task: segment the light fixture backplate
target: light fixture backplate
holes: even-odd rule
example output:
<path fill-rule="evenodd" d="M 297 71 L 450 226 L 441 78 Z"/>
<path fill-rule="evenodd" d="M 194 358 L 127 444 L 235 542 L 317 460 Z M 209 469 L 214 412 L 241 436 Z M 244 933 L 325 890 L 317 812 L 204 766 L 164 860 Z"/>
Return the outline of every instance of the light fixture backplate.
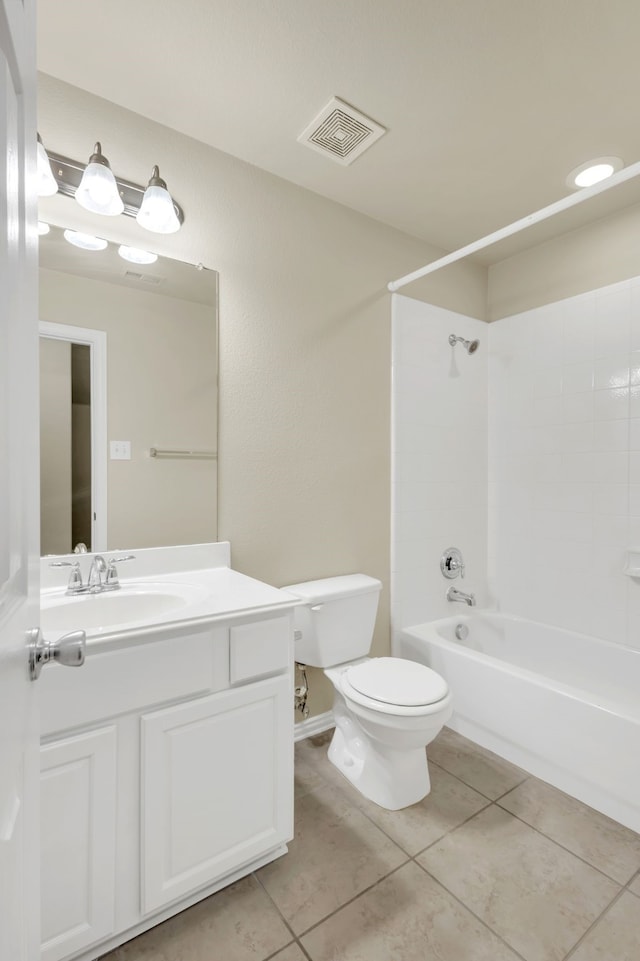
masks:
<path fill-rule="evenodd" d="M 73 198 L 82 178 L 86 165 L 47 150 L 53 174 L 58 184 L 59 192 L 64 195 Z M 139 211 L 146 188 L 120 178 L 116 177 L 117 186 L 124 205 L 123 213 L 130 217 L 135 218 Z M 172 198 L 178 219 L 182 226 L 184 220 L 184 214 L 182 208 Z"/>

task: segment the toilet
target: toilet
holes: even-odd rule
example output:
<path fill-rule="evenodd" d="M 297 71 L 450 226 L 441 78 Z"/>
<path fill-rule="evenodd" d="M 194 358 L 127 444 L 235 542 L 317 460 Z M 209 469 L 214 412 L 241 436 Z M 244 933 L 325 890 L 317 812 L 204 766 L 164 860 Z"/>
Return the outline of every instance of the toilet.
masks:
<path fill-rule="evenodd" d="M 334 707 L 335 731 L 328 753 L 329 759 L 364 796 L 386 809 L 397 810 L 418 802 L 430 792 L 430 783 L 425 748 L 437 735 L 452 713 L 452 700 L 446 681 L 430 668 L 409 660 L 391 657 L 368 658 L 382 582 L 363 574 L 353 574 L 294 584 L 282 589 L 301 598 L 302 603 L 294 610 L 295 628 L 295 660 L 300 663 L 324 669 L 335 690 Z"/>

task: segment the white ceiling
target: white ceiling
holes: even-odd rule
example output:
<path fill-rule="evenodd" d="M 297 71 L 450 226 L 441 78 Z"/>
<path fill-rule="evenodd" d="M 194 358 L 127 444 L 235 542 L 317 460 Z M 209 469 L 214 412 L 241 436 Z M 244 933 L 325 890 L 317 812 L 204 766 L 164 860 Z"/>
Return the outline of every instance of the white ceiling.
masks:
<path fill-rule="evenodd" d="M 567 195 L 566 173 L 592 156 L 617 155 L 628 165 L 640 159 L 640 128 L 637 104 L 640 87 L 640 3 L 636 0 L 165 0 L 114 0 L 91 4 L 84 0 L 39 0 L 39 69 L 245 160 L 275 174 L 443 248 L 452 250 Z M 297 136 L 335 94 L 389 129 L 387 134 L 347 168 L 297 143 Z M 640 199 L 640 184 L 635 192 L 618 188 L 592 208 L 592 217 Z M 584 221 L 586 214 L 565 221 L 565 229 Z M 538 227 L 536 241 L 548 236 Z"/>

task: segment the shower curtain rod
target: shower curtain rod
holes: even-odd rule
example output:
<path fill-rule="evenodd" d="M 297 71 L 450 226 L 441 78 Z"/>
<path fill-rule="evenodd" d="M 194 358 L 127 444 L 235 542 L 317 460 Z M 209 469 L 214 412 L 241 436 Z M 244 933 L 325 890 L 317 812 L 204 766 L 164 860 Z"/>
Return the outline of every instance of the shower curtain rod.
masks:
<path fill-rule="evenodd" d="M 603 181 L 553 203 L 453 252 L 426 265 L 396 280 L 389 282 L 387 286 L 389 291 L 394 292 L 418 279 L 453 263 L 551 217 L 633 178 L 640 175 L 640 162 L 636 162 L 628 167 L 624 168 Z"/>

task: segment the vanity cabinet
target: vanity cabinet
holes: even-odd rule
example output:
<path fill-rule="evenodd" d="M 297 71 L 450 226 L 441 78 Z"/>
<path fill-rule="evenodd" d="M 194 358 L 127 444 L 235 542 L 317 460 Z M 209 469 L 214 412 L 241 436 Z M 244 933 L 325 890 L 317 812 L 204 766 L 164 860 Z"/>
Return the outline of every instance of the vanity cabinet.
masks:
<path fill-rule="evenodd" d="M 111 934 L 114 930 L 115 896 L 116 756 L 116 727 L 110 725 L 93 731 L 62 738 L 41 747 L 41 836 L 43 840 L 41 865 L 42 903 L 42 961 L 57 961 Z"/>
<path fill-rule="evenodd" d="M 290 609 L 268 615 L 257 613 L 196 630 L 191 634 L 136 643 L 100 654 L 89 654 L 82 670 L 72 671 L 53 665 L 42 674 L 42 961 L 91 960 L 285 852 L 293 833 L 292 613 Z"/>
<path fill-rule="evenodd" d="M 283 766 L 279 745 L 286 744 L 288 723 L 291 712 L 288 679 L 274 678 L 142 716 L 143 912 L 153 911 L 253 859 L 289 835 L 285 811 L 279 806 L 279 780 Z"/>

